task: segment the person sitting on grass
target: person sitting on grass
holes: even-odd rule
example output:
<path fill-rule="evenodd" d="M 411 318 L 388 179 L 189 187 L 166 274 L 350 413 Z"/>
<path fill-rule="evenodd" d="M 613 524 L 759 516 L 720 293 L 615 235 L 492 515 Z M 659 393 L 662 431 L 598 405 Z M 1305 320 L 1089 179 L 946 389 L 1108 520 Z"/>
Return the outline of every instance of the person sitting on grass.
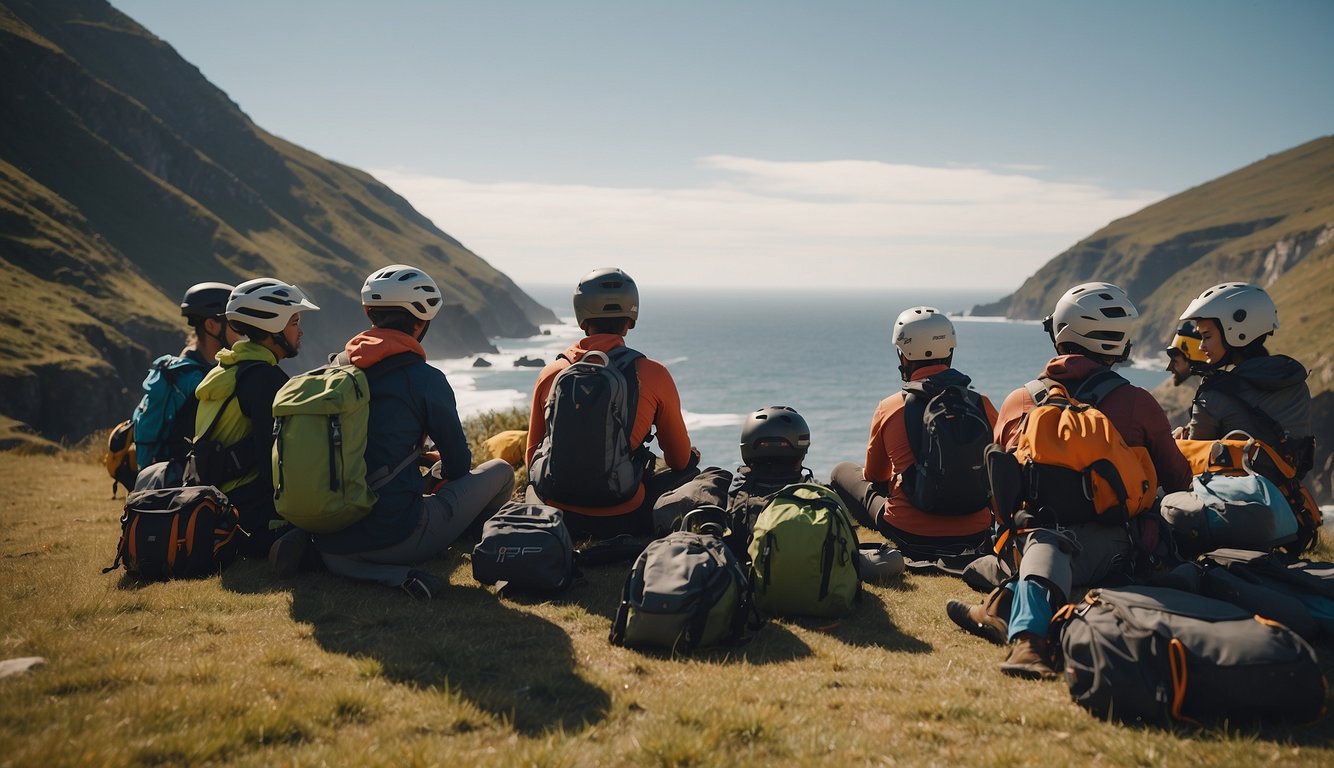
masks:
<path fill-rule="evenodd" d="M 999 667 L 1004 674 L 1029 679 L 1057 679 L 1046 637 L 1055 609 L 1073 599 L 1075 586 L 1096 586 L 1120 567 L 1129 565 L 1131 542 L 1126 524 L 1097 521 L 1065 527 L 1047 527 L 1038 519 L 1021 533 L 1016 544 L 1021 554 L 1017 581 L 996 592 L 985 602 L 971 606 L 959 601 L 948 601 L 946 615 L 963 629 L 997 644 L 1012 643 L 1009 655 Z M 1065 293 L 1043 325 L 1057 353 L 1048 363 L 1040 377 L 1057 381 L 1073 394 L 1096 375 L 1106 382 L 1111 367 L 1128 359 L 1130 350 L 1129 332 L 1139 312 L 1123 290 L 1108 282 L 1079 284 Z M 1191 482 L 1190 468 L 1173 439 L 1166 414 L 1152 394 L 1121 379 L 1095 403 L 1128 446 L 1146 449 L 1161 487 L 1169 492 L 1187 489 Z M 1028 386 L 1013 390 L 1003 402 L 995 429 L 995 443 L 1012 450 L 1017 446 L 1025 414 L 1037 407 Z"/>
<path fill-rule="evenodd" d="M 231 329 L 244 338 L 217 353 L 218 366 L 211 370 L 194 390 L 199 403 L 196 415 L 193 445 L 185 473 L 186 483 L 217 486 L 239 510 L 241 528 L 247 533 L 238 551 L 244 556 L 265 557 L 277 536 L 290 527 L 276 512 L 273 497 L 271 453 L 274 440 L 272 406 L 276 392 L 289 378 L 277 362 L 296 357 L 302 343 L 301 314 L 319 310 L 298 287 L 270 278 L 258 278 L 241 283 L 230 292 L 225 313 Z"/>
<path fill-rule="evenodd" d="M 367 516 L 338 532 L 313 535 L 313 542 L 326 568 L 338 575 L 402 589 L 415 598 L 428 600 L 441 595 L 448 580 L 413 566 L 438 555 L 472 525 L 493 515 L 513 495 L 514 475 L 511 466 L 498 458 L 471 469 L 472 455 L 459 418 L 454 393 L 443 372 L 428 363 L 421 343 L 443 302 L 436 284 L 422 269 L 394 264 L 369 274 L 361 290 L 362 307 L 372 326 L 349 340 L 341 357 L 369 373 L 382 363 L 388 367 L 373 378 L 365 459 L 369 472 L 402 465 L 404 458 L 421 449 L 423 434 L 431 438 L 440 454 L 439 474 L 446 482 L 434 493 L 423 495 L 423 478 L 415 467 L 401 471 L 377 490 L 377 501 Z M 309 535 L 297 531 L 281 539 L 272 560 L 280 575 L 290 575 L 299 567 Z"/>

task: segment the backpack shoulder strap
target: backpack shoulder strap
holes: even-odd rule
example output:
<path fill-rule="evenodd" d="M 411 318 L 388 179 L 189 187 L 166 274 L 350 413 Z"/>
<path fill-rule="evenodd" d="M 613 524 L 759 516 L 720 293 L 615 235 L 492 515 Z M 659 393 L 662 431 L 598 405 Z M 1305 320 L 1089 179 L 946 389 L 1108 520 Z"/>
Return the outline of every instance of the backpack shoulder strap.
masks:
<path fill-rule="evenodd" d="M 934 392 L 928 385 L 928 381 L 909 381 L 903 385 L 902 392 L 904 400 L 904 425 L 907 438 L 915 459 L 920 459 L 922 448 L 921 432 L 927 404 Z"/>
<path fill-rule="evenodd" d="M 1055 381 L 1045 378 L 1039 378 L 1027 382 L 1024 387 L 1035 405 L 1042 405 L 1045 401 L 1048 395 L 1050 387 Z"/>
<path fill-rule="evenodd" d="M 637 415 L 639 395 L 639 383 L 636 366 L 638 359 L 646 357 L 642 353 L 627 346 L 622 345 L 611 350 L 608 356 L 609 364 L 615 366 L 621 373 L 626 382 L 627 411 L 628 415 L 626 426 L 626 439 L 631 451 L 635 451 L 637 447 L 633 443 L 632 433 Z"/>
<path fill-rule="evenodd" d="M 1096 407 L 1110 392 L 1129 382 L 1124 377 L 1110 368 L 1106 368 L 1095 373 L 1083 380 L 1071 395 L 1081 402 Z"/>

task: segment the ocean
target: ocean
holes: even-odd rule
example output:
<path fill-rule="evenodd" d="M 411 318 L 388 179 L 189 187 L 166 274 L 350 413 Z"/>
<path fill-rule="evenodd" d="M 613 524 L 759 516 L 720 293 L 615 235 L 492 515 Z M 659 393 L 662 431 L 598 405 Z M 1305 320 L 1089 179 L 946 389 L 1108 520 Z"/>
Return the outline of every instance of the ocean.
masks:
<path fill-rule="evenodd" d="M 739 428 L 748 413 L 768 405 L 789 405 L 805 416 L 812 429 L 812 443 L 806 464 L 821 479 L 840 461 L 863 461 L 871 416 L 878 402 L 901 386 L 890 329 L 900 310 L 925 304 L 954 314 L 999 297 L 1004 291 L 915 290 L 909 291 L 700 290 L 641 286 L 641 315 L 627 343 L 669 367 L 677 383 L 692 440 L 701 451 L 703 464 L 734 468 L 739 462 Z M 494 338 L 499 354 L 485 354 L 491 368 L 473 368 L 474 357 L 431 361 L 447 373 L 464 417 L 488 410 L 528 407 L 538 368 L 513 367 L 513 361 L 524 355 L 550 361 L 583 334 L 574 323 L 570 286 L 524 286 L 529 295 L 554 310 L 563 324 L 543 327 L 544 335 L 522 339 Z M 1040 323 L 954 316 L 957 340 L 954 362 L 997 407 L 1010 391 L 1036 376 L 1053 352 Z M 1168 378 L 1157 358 L 1138 367 L 1124 366 L 1119 371 L 1134 383 L 1150 389 Z M 1137 345 L 1143 350 L 1156 348 L 1151 341 Z"/>

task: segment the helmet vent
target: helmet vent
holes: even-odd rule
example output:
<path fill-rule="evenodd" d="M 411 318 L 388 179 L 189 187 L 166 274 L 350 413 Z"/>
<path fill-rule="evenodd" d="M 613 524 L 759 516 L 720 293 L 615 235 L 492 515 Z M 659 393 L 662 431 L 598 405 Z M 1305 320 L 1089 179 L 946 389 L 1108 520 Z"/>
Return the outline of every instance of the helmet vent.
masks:
<path fill-rule="evenodd" d="M 1120 306 L 1113 306 L 1102 308 L 1101 312 L 1104 317 L 1113 318 L 1120 318 L 1127 317 L 1128 314 L 1124 308 Z M 1103 296 L 1110 300 L 1110 296 Z"/>
<path fill-rule="evenodd" d="M 1246 309 L 1237 309 L 1232 315 L 1234 322 L 1243 322 L 1247 315 Z"/>

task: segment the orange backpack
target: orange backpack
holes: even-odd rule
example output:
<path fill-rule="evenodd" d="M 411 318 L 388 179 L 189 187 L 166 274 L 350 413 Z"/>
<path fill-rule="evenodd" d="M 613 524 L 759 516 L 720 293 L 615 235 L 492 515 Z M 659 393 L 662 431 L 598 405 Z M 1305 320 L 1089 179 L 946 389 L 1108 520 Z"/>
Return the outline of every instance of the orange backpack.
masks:
<path fill-rule="evenodd" d="M 1272 481 L 1279 489 L 1290 505 L 1297 519 L 1299 532 L 1296 543 L 1280 548 L 1296 555 L 1315 546 L 1323 519 L 1322 512 L 1307 489 L 1299 481 L 1297 468 L 1281 453 L 1272 446 L 1241 431 L 1235 431 L 1217 440 L 1178 439 L 1176 443 L 1190 465 L 1192 474 L 1197 476 L 1209 473 L 1232 475 L 1258 474 Z"/>
<path fill-rule="evenodd" d="M 1158 482 L 1155 468 L 1146 448 L 1128 446 L 1113 423 L 1096 407 L 1106 394 L 1127 381 L 1109 369 L 1087 378 L 1072 395 L 1062 383 L 1051 379 L 1035 380 L 1026 386 L 1036 405 L 1020 422 L 1018 444 L 1014 454 L 1022 473 L 1021 497 L 1028 512 L 1040 525 L 1072 525 L 1095 521 L 1120 525 L 1150 508 L 1155 501 Z"/>

